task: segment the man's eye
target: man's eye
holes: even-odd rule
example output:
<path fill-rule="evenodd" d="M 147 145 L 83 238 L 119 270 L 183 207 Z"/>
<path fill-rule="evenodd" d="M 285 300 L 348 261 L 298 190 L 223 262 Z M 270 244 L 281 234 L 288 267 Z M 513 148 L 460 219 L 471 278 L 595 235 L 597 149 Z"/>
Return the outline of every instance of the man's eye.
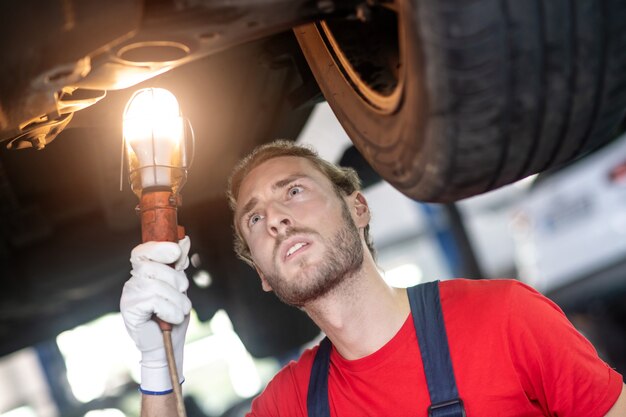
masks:
<path fill-rule="evenodd" d="M 290 187 L 288 191 L 289 196 L 292 197 L 303 192 L 303 187 L 298 185 L 293 185 L 295 186 Z"/>
<path fill-rule="evenodd" d="M 257 222 L 261 220 L 262 217 L 260 215 L 256 214 L 253 214 L 249 216 L 248 221 L 248 226 L 250 227 L 254 226 Z"/>

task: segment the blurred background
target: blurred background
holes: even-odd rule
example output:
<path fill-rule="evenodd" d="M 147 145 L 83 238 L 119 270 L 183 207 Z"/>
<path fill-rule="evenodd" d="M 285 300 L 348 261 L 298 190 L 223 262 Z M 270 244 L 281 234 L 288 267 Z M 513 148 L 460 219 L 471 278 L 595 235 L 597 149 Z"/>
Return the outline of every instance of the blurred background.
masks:
<path fill-rule="evenodd" d="M 422 204 L 408 199 L 363 167 L 359 169 L 367 186 L 365 192 L 373 212 L 372 233 L 378 253 L 378 264 L 390 284 L 404 287 L 431 280 L 459 277 L 478 278 L 514 278 L 527 282 L 557 302 L 582 333 L 591 340 L 604 360 L 624 374 L 626 367 L 626 136 L 621 137 L 584 159 L 488 193 L 452 204 Z M 226 294 L 228 272 L 212 263 L 204 263 L 206 248 L 228 254 L 230 247 L 214 248 L 206 231 L 196 240 L 193 232 L 202 230 L 202 221 L 192 220 L 192 213 L 205 207 L 193 205 L 193 195 L 181 209 L 181 222 L 188 227 L 196 266 L 187 271 L 192 284 L 190 295 L 195 304 L 185 352 L 183 388 L 189 416 L 242 416 L 252 399 L 287 361 L 297 357 L 302 349 L 316 342 L 320 336 L 306 318 L 266 303 L 254 273 L 241 264 L 243 279 L 227 292 L 250 292 L 250 296 L 233 297 Z M 139 355 L 125 331 L 121 316 L 113 311 L 126 275 L 117 272 L 108 289 L 68 285 L 63 296 L 79 298 L 92 290 L 91 307 L 77 306 L 82 322 L 72 326 L 54 324 L 59 320 L 46 322 L 46 311 L 39 311 L 38 325 L 32 330 L 51 337 L 33 337 L 34 343 L 13 351 L 7 347 L 0 361 L 0 417 L 138 417 L 140 396 L 137 390 Z M 315 105 L 297 140 L 314 146 L 324 158 L 340 163 L 350 157 L 351 143 L 325 101 Z M 128 270 L 127 253 L 139 240 L 136 226 L 129 226 L 130 233 L 118 233 L 115 245 L 119 253 L 111 270 Z M 1 304 L 5 317 L 31 307 L 17 293 Z M 126 201 L 121 207 L 132 207 L 132 199 L 126 190 L 117 198 Z M 201 174 L 190 170 L 190 181 L 202 182 Z M 49 252 L 49 258 L 59 256 L 40 246 L 37 251 Z M 38 257 L 35 262 L 47 261 L 56 266 L 53 259 Z M 43 287 L 38 289 L 54 296 L 54 289 Z M 74 242 L 91 248 L 94 241 Z M 91 256 L 76 252 L 65 256 Z M 192 183 L 185 196 L 194 192 Z M 108 306 L 98 309 L 98 301 Z M 24 319 L 24 327 L 34 326 Z M 49 304 L 50 314 L 57 314 Z"/>

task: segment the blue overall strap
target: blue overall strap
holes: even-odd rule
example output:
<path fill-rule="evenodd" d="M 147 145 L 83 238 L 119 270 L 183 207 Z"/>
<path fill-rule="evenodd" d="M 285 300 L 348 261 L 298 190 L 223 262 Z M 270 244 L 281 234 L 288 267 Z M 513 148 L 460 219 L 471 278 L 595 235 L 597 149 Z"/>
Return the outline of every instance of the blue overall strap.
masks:
<path fill-rule="evenodd" d="M 330 417 L 330 411 L 328 395 L 328 378 L 330 362 L 330 356 L 332 345 L 329 339 L 325 337 L 320 344 L 313 363 L 309 383 L 307 398 L 307 405 L 308 417 Z"/>
<path fill-rule="evenodd" d="M 439 292 L 439 280 L 418 285 L 407 289 L 413 318 L 431 402 L 428 411 L 428 417 L 465 417 L 465 412 L 462 400 L 460 399 L 456 385 L 441 306 Z"/>

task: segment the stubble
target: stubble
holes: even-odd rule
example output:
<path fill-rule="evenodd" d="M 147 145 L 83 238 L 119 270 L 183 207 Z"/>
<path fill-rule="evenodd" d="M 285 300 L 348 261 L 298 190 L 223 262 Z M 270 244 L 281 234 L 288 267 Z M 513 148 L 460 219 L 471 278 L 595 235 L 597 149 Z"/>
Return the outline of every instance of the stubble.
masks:
<path fill-rule="evenodd" d="M 322 241 L 326 248 L 322 258 L 322 262 L 316 267 L 307 264 L 306 260 L 302 260 L 299 266 L 301 273 L 289 280 L 279 274 L 275 266 L 273 274 L 264 273 L 265 277 L 278 298 L 282 301 L 290 305 L 301 308 L 307 304 L 326 295 L 359 271 L 363 263 L 363 248 L 359 232 L 351 217 L 346 203 L 342 200 L 342 227 L 329 239 Z M 311 229 L 297 228 L 290 228 L 282 238 L 277 241 L 274 252 L 274 259 L 276 259 L 277 249 L 284 240 L 296 234 L 313 234 L 319 236 L 317 232 Z"/>

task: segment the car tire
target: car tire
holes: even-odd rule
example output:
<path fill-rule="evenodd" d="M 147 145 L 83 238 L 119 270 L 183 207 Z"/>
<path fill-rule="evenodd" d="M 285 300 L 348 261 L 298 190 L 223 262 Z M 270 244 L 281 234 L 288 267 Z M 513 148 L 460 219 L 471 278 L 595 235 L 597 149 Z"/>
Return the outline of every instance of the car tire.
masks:
<path fill-rule="evenodd" d="M 422 201 L 450 202 L 481 193 L 562 164 L 597 148 L 616 136 L 616 129 L 626 112 L 626 4 L 623 0 L 531 1 L 505 0 L 399 0 L 390 5 L 359 9 L 358 19 L 332 20 L 303 25 L 294 29 L 301 48 L 321 89 L 340 122 L 361 154 L 382 177 L 409 197 Z"/>

